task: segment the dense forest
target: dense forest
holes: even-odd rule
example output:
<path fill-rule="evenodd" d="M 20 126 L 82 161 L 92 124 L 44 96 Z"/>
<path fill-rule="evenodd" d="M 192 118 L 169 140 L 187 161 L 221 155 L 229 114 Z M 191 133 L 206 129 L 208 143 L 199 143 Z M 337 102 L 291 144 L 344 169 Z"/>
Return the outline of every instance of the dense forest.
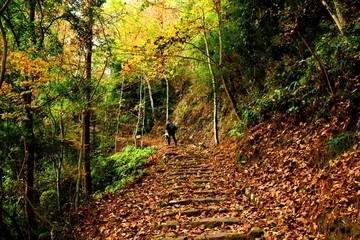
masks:
<path fill-rule="evenodd" d="M 236 161 L 255 176 L 260 175 L 255 162 L 260 161 L 265 165 L 284 158 L 277 155 L 288 149 L 292 140 L 302 146 L 297 154 L 306 156 L 306 166 L 315 171 L 324 171 L 333 176 L 347 167 L 345 178 L 351 180 L 350 185 L 340 184 L 340 176 L 331 182 L 348 195 L 341 205 L 328 205 L 324 211 L 332 211 L 331 219 L 323 220 L 350 226 L 344 235 L 360 237 L 360 212 L 359 105 L 360 94 L 360 2 L 351 0 L 96 0 L 0 0 L 1 58 L 0 97 L 0 239 L 64 239 L 75 214 L 82 204 L 116 191 L 134 179 L 139 179 L 146 174 L 146 161 L 156 150 L 156 146 L 145 142 L 145 138 L 161 139 L 167 118 L 179 125 L 178 135 L 180 144 L 197 144 L 203 149 L 219 149 L 211 151 L 229 151 L 229 161 Z M 299 167 L 294 159 L 290 172 Z M 318 231 L 331 232 L 327 227 Z M 335 225 L 330 225 L 334 231 L 338 231 Z M 321 219 L 320 212 L 314 219 Z M 279 163 L 276 168 L 284 167 Z"/>

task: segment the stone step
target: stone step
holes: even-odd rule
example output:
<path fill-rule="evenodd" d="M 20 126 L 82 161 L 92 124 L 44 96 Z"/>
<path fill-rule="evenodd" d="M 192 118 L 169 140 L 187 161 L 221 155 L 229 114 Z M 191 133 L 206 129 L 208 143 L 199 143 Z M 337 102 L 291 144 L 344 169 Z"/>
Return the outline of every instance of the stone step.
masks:
<path fill-rule="evenodd" d="M 200 174 L 191 176 L 190 174 L 191 177 L 196 179 L 197 180 L 208 180 L 213 176 L 209 174 L 205 174 L 201 173 Z"/>
<path fill-rule="evenodd" d="M 170 229 L 176 229 L 179 225 L 180 227 L 180 223 L 177 221 L 167 221 L 169 222 L 164 222 L 159 224 L 156 228 L 158 229 L 162 229 L 162 228 L 166 227 Z"/>
<path fill-rule="evenodd" d="M 171 162 L 167 164 L 169 167 L 174 168 L 185 168 L 194 167 L 198 167 L 202 165 L 202 163 L 198 162 Z"/>
<path fill-rule="evenodd" d="M 189 187 L 186 185 L 180 185 L 182 186 L 177 186 L 172 189 L 176 191 L 177 190 L 187 189 Z"/>
<path fill-rule="evenodd" d="M 179 171 L 177 172 L 173 172 L 168 174 L 168 176 L 176 176 L 191 175 L 200 175 L 205 174 L 209 175 L 208 173 L 199 171 L 200 172 L 196 171 Z"/>
<path fill-rule="evenodd" d="M 204 179 L 201 179 L 197 180 L 192 180 L 192 183 L 197 184 L 211 183 L 210 182 L 210 180 Z"/>
<path fill-rule="evenodd" d="M 228 200 L 224 198 L 212 198 L 208 197 L 210 198 L 201 198 L 189 199 L 171 200 L 166 204 L 164 205 L 187 205 L 191 203 L 215 203 L 223 201 L 224 201 Z"/>
<path fill-rule="evenodd" d="M 227 225 L 229 225 L 240 224 L 240 220 L 236 218 L 231 217 L 229 218 L 204 218 L 196 221 L 190 222 L 190 224 L 192 227 L 196 227 L 202 225 L 206 227 L 207 228 L 212 228 L 226 224 Z"/>
<path fill-rule="evenodd" d="M 194 185 L 190 188 L 194 190 L 203 189 L 207 188 L 207 186 L 205 185 Z"/>
<path fill-rule="evenodd" d="M 189 183 L 189 181 L 185 179 L 186 180 L 182 180 L 175 179 L 171 180 L 165 181 L 165 185 L 170 185 L 174 186 L 181 185 L 185 185 Z"/>
<path fill-rule="evenodd" d="M 201 190 L 199 191 L 194 191 L 193 193 L 197 195 L 214 195 L 217 193 L 213 190 Z"/>
<path fill-rule="evenodd" d="M 178 156 L 176 157 L 182 156 L 180 154 L 173 152 L 168 152 L 163 155 L 166 157 L 171 157 Z"/>
<path fill-rule="evenodd" d="M 189 179 L 189 176 L 179 175 L 172 175 L 174 176 L 169 176 L 165 178 L 166 183 L 167 182 L 175 180 L 185 180 Z"/>
<path fill-rule="evenodd" d="M 198 236 L 193 239 L 196 240 L 247 240 L 252 239 L 247 236 L 241 233 L 235 233 L 217 232 L 213 232 L 211 233 L 206 233 Z"/>
<path fill-rule="evenodd" d="M 171 200 L 166 204 L 169 205 L 187 205 L 193 202 L 192 199 L 182 199 L 180 200 Z"/>
<path fill-rule="evenodd" d="M 236 218 L 231 217 L 229 218 L 204 218 L 202 219 L 189 222 L 185 222 L 184 225 L 187 226 L 194 227 L 203 226 L 207 228 L 214 228 L 219 226 L 228 225 L 235 225 L 240 224 L 240 220 Z M 179 222 L 175 220 L 171 221 L 165 222 L 159 224 L 156 229 L 160 229 L 166 227 L 170 229 L 175 229 L 179 227 L 180 227 L 180 222 Z"/>
<path fill-rule="evenodd" d="M 207 170 L 211 170 L 211 167 L 209 165 L 205 164 L 188 165 L 183 164 L 180 164 L 176 166 L 178 169 L 191 170 L 189 169 L 198 170 L 203 170 L 201 169 Z"/>
<path fill-rule="evenodd" d="M 238 232 L 208 232 L 191 239 L 198 240 L 251 240 L 255 238 L 252 236 L 248 236 L 242 233 Z M 174 237 L 168 236 L 164 238 L 162 238 L 159 236 L 154 239 L 173 240 L 187 240 L 190 238 L 187 236 L 182 236 Z"/>
<path fill-rule="evenodd" d="M 174 170 L 174 172 L 176 171 L 178 173 L 189 173 L 204 174 L 212 174 L 212 171 L 211 170 L 195 169 L 186 169 L 181 168 L 179 169 Z"/>
<path fill-rule="evenodd" d="M 212 215 L 218 213 L 224 213 L 230 211 L 226 209 L 208 208 L 204 208 L 206 209 L 192 209 L 176 211 L 168 212 L 165 213 L 164 216 L 173 216 L 175 215 L 192 217 L 199 216 L 205 213 L 207 215 Z"/>
<path fill-rule="evenodd" d="M 213 203 L 225 201 L 228 199 L 224 198 L 213 198 L 210 197 L 206 198 L 201 198 L 193 199 L 193 202 L 204 203 Z"/>

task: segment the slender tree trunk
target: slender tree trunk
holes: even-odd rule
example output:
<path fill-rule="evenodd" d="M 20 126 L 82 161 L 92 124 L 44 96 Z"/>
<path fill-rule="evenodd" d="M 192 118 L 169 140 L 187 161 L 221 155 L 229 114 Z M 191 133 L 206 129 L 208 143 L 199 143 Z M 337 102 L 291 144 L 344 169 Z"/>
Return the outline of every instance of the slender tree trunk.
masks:
<path fill-rule="evenodd" d="M 82 162 L 83 156 L 82 146 L 80 149 L 78 161 L 78 170 L 76 182 L 75 197 L 75 211 L 77 210 L 79 206 L 80 196 L 80 190 L 82 175 Z M 81 147 L 83 144 L 83 136 L 81 133 Z"/>
<path fill-rule="evenodd" d="M 169 82 L 167 78 L 168 77 L 165 77 L 166 83 L 166 120 L 170 119 L 169 118 Z"/>
<path fill-rule="evenodd" d="M 344 35 L 343 28 L 345 25 L 345 21 L 342 14 L 340 9 L 340 5 L 337 0 L 334 0 L 335 10 L 336 13 L 334 13 L 331 9 L 331 8 L 328 3 L 324 0 L 322 0 L 322 3 L 326 8 L 330 15 L 334 21 L 337 27 L 340 32 L 340 33 Z"/>
<path fill-rule="evenodd" d="M 63 118 L 61 115 L 60 120 L 60 134 L 61 138 L 60 153 L 60 158 L 57 165 L 57 170 L 56 183 L 57 189 L 58 211 L 60 215 L 62 215 L 61 202 L 61 177 L 62 165 L 64 158 L 64 142 L 65 135 Z M 63 107 L 61 102 L 61 109 Z"/>
<path fill-rule="evenodd" d="M 207 57 L 207 61 L 209 70 L 211 76 L 213 91 L 213 121 L 214 141 L 216 146 L 219 142 L 218 137 L 218 127 L 217 129 L 218 121 L 217 101 L 216 86 L 216 85 L 214 73 L 212 68 L 210 55 L 208 43 L 206 34 L 205 25 L 205 15 L 204 12 L 202 16 L 203 32 L 203 37 L 205 45 Z"/>
<path fill-rule="evenodd" d="M 138 134 L 139 128 L 141 117 L 141 113 L 142 113 L 141 109 L 142 101 L 142 80 L 141 78 L 140 83 L 139 96 L 139 100 L 138 113 L 136 126 L 134 131 L 133 136 L 135 144 L 135 147 L 137 147 Z"/>
<path fill-rule="evenodd" d="M 299 32 L 299 36 L 312 55 L 314 58 L 317 64 L 319 69 L 322 73 L 326 80 L 328 87 L 329 91 L 333 94 L 334 94 L 334 90 L 329 76 L 327 71 L 322 63 L 322 62 L 318 55 L 313 50 L 310 45 L 306 40 L 307 39 L 303 38 L 301 34 Z"/>
<path fill-rule="evenodd" d="M 86 81 L 84 94 L 85 100 L 83 103 L 82 118 L 82 129 L 83 141 L 84 141 L 82 146 L 83 154 L 85 186 L 84 187 L 88 195 L 92 194 L 91 166 L 90 163 L 91 160 L 90 155 L 91 151 L 90 150 L 90 132 L 91 126 L 90 122 L 91 118 L 91 88 L 92 74 L 91 70 L 92 60 L 92 50 L 93 46 L 92 39 L 93 41 L 92 19 L 93 15 L 92 11 L 89 15 L 88 25 L 86 31 L 88 31 L 86 46 L 85 67 L 85 77 Z"/>
<path fill-rule="evenodd" d="M 143 102 L 142 106 L 143 104 L 142 122 L 141 137 L 142 135 L 141 142 L 141 149 L 143 149 L 143 139 L 145 127 L 146 110 L 146 94 L 145 85 L 144 87 L 144 91 Z"/>
<path fill-rule="evenodd" d="M 117 151 L 117 141 L 119 134 L 120 121 L 119 120 L 121 115 L 121 111 L 123 96 L 124 80 L 124 76 L 121 83 L 121 91 L 120 93 L 119 104 L 117 118 L 117 124 L 115 138 L 115 151 Z"/>
<path fill-rule="evenodd" d="M 6 68 L 7 55 L 8 47 L 7 42 L 6 33 L 3 26 L 1 18 L 0 19 L 0 30 L 2 35 L 3 43 L 2 64 L 1 62 L 1 66 L 0 81 L 0 88 L 1 90 L 2 82 L 3 84 Z"/>
<path fill-rule="evenodd" d="M 78 177 L 76 187 L 75 207 L 77 210 L 79 202 L 80 186 L 81 178 L 83 181 L 83 186 L 85 191 L 88 195 L 92 195 L 91 165 L 90 161 L 91 161 L 90 153 L 91 153 L 90 147 L 91 123 L 91 92 L 92 72 L 91 74 L 93 39 L 93 24 L 92 22 L 93 18 L 93 14 L 91 6 L 93 1 L 87 1 L 86 3 L 89 8 L 86 25 L 84 29 L 85 33 L 85 75 L 84 83 L 82 85 L 82 108 L 81 127 L 82 125 L 81 134 L 81 147 L 79 155 L 78 170 Z"/>
<path fill-rule="evenodd" d="M 37 227 L 34 207 L 33 209 L 35 199 L 34 188 L 34 178 L 35 156 L 35 147 L 34 122 L 34 115 L 32 107 L 32 94 L 31 90 L 28 86 L 26 90 L 29 93 L 24 94 L 25 109 L 27 118 L 27 121 L 25 121 L 26 137 L 27 141 L 26 158 L 26 179 L 25 202 L 25 209 L 28 220 L 28 239 L 32 240 L 36 238 L 35 233 Z M 35 16 L 36 0 L 29 0 L 29 19 L 31 35 L 31 39 L 34 46 L 36 46 L 37 40 L 36 41 L 35 27 L 34 23 L 35 21 Z M 32 76 L 31 78 L 32 82 L 34 80 Z"/>
<path fill-rule="evenodd" d="M 83 154 L 82 158 L 84 170 L 84 188 L 88 195 L 92 194 L 91 174 L 90 157 L 90 115 L 91 117 L 89 106 L 89 102 L 86 107 L 83 109 L 82 114 L 82 135 L 83 141 L 82 150 Z"/>
<path fill-rule="evenodd" d="M 226 93 L 228 97 L 235 112 L 236 117 L 240 122 L 240 112 L 237 106 L 236 100 L 235 99 L 233 95 L 229 89 L 229 87 L 224 77 L 222 71 L 223 53 L 223 49 L 222 30 L 222 26 L 221 7 L 221 0 L 214 0 L 214 3 L 217 14 L 218 20 L 218 29 L 219 49 L 219 61 L 218 65 L 220 76 L 220 78 L 224 87 Z"/>
<path fill-rule="evenodd" d="M 144 73 L 144 77 L 146 81 L 148 89 L 150 102 L 152 111 L 152 117 L 154 117 L 154 103 L 152 95 L 151 85 L 149 80 L 148 79 Z"/>
<path fill-rule="evenodd" d="M 34 191 L 34 178 L 35 156 L 35 138 L 33 130 L 34 128 L 34 121 L 33 110 L 31 109 L 32 99 L 32 94 L 29 88 L 25 90 L 29 91 L 29 93 L 24 94 L 24 98 L 27 120 L 25 121 L 26 137 L 26 147 L 25 151 L 26 157 L 26 178 L 25 201 L 25 210 L 28 222 L 28 239 L 35 239 L 35 231 L 36 227 L 35 212 L 33 208 L 35 198 Z"/>

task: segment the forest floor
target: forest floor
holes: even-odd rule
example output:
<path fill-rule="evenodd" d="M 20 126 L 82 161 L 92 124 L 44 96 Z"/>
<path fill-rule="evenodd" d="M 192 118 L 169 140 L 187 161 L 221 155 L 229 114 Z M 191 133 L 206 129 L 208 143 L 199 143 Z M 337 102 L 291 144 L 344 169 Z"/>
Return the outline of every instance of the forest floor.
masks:
<path fill-rule="evenodd" d="M 95 202 L 90 206 L 83 206 L 83 210 L 78 213 L 78 222 L 77 227 L 73 229 L 72 235 L 79 239 L 87 238 L 92 239 L 207 239 L 208 235 L 212 239 L 242 239 L 246 237 L 244 233 L 248 234 L 250 230 L 253 236 L 262 234 L 260 229 L 252 228 L 251 220 L 254 206 L 245 206 L 242 201 L 247 201 L 238 191 L 239 179 L 234 162 L 229 160 L 226 155 L 211 156 L 210 152 L 193 145 L 187 145 L 169 146 L 159 143 L 157 152 L 148 162 L 152 165 L 148 168 L 147 175 L 140 182 L 130 184 L 117 193 L 107 196 Z"/>
<path fill-rule="evenodd" d="M 147 139 L 146 145 L 156 145 L 158 151 L 148 159 L 146 176 L 129 184 L 117 192 L 83 205 L 75 217 L 71 236 L 76 239 L 360 239 L 360 147 L 358 143 L 359 135 L 357 131 L 351 138 L 357 143 L 328 159 L 332 149 L 325 149 L 324 144 L 343 127 L 341 119 L 335 118 L 327 122 L 318 121 L 313 124 L 301 123 L 290 125 L 278 119 L 272 119 L 253 128 L 240 141 L 229 139 L 222 141 L 221 145 L 213 148 L 205 148 L 201 146 L 180 144 L 176 147 L 166 145 L 162 139 Z"/>

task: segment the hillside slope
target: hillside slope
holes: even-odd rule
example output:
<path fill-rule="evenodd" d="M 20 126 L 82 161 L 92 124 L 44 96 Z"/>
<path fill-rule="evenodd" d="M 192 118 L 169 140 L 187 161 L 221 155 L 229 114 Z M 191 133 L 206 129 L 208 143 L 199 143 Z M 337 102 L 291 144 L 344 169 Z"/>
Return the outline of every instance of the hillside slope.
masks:
<path fill-rule="evenodd" d="M 349 113 L 352 107 L 340 104 L 333 107 L 334 114 L 326 120 L 309 118 L 303 123 L 284 115 L 277 115 L 248 129 L 242 138 L 223 138 L 219 146 L 206 148 L 202 145 L 182 144 L 177 148 L 167 147 L 162 139 L 152 140 L 148 144 L 156 144 L 159 151 L 148 160 L 148 175 L 138 181 L 130 184 L 114 194 L 108 195 L 82 208 L 70 236 L 76 239 L 86 238 L 91 239 L 243 239 L 241 237 L 273 239 L 360 239 L 360 233 L 360 148 L 359 141 L 360 137 L 358 120 L 352 131 L 345 131 L 354 121 Z M 210 194 L 200 199 L 196 196 L 195 179 L 205 182 L 203 194 Z M 336 114 L 341 107 L 342 114 Z"/>

